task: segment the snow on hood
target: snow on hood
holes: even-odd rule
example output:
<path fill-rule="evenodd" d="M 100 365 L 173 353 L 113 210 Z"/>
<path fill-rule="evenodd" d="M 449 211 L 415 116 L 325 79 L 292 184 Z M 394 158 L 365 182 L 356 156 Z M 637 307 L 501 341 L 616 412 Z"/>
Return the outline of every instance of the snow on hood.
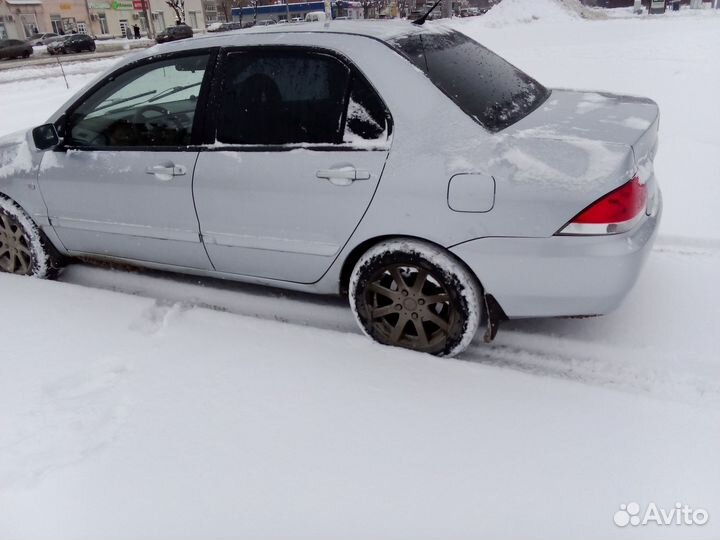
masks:
<path fill-rule="evenodd" d="M 35 165 L 32 151 L 29 144 L 26 131 L 19 131 L 0 138 L 0 179 L 8 178 L 13 176 L 31 172 Z"/>

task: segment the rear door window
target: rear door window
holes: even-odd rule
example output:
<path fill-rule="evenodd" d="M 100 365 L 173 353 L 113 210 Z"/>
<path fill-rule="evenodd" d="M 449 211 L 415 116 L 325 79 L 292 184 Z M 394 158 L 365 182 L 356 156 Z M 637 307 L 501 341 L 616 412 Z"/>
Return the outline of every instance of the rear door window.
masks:
<path fill-rule="evenodd" d="M 221 107 L 217 125 L 216 139 L 218 143 L 249 145 L 335 144 L 342 143 L 346 94 L 350 78 L 350 69 L 331 55 L 301 50 L 279 50 L 275 51 L 245 51 L 228 53 L 223 66 L 224 77 L 221 94 Z"/>
<path fill-rule="evenodd" d="M 447 95 L 467 114 L 491 131 L 499 131 L 518 121 L 541 105 L 549 95 L 549 91 L 531 77 L 483 46 L 461 33 L 454 31 L 415 34 L 395 39 L 389 43 L 427 75 L 434 84 Z"/>

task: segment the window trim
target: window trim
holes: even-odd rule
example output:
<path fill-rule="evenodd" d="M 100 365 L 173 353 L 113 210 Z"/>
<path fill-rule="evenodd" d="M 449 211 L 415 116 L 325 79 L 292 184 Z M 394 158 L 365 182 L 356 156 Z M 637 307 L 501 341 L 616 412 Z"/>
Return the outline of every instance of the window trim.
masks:
<path fill-rule="evenodd" d="M 79 151 L 114 151 L 125 152 L 129 151 L 172 152 L 186 151 L 198 153 L 205 128 L 205 114 L 218 57 L 219 47 L 206 48 L 191 49 L 170 53 L 161 54 L 140 59 L 123 66 L 104 77 L 85 92 L 66 109 L 56 123 L 56 128 L 63 138 L 62 142 L 53 151 L 64 152 L 68 150 Z M 183 146 L 178 145 L 170 146 L 77 146 L 65 141 L 69 119 L 76 110 L 98 91 L 124 73 L 143 66 L 178 58 L 201 55 L 208 54 L 208 62 L 198 96 L 191 136 L 191 144 Z"/>
<path fill-rule="evenodd" d="M 218 51 L 217 66 L 214 76 L 205 114 L 205 129 L 200 149 L 202 151 L 273 152 L 285 152 L 299 149 L 324 152 L 331 151 L 390 151 L 394 124 L 392 115 L 382 95 L 363 72 L 346 56 L 334 50 L 319 46 L 291 45 L 261 45 L 224 46 Z M 344 132 L 346 124 L 349 98 L 352 90 L 352 81 L 357 77 L 361 77 L 377 96 L 385 111 L 387 130 L 387 138 L 376 145 L 370 143 L 361 146 L 353 143 L 335 143 L 255 144 L 236 144 L 216 142 L 217 120 L 218 107 L 211 109 L 210 103 L 221 103 L 220 97 L 225 76 L 225 59 L 231 54 L 240 52 L 300 52 L 332 57 L 349 69 L 349 77 L 343 103 L 342 121 L 340 127 L 340 133 Z"/>

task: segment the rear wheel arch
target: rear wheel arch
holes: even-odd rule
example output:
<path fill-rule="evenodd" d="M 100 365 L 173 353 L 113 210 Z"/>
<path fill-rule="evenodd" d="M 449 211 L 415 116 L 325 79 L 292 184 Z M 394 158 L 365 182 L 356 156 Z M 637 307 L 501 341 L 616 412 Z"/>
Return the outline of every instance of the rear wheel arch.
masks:
<path fill-rule="evenodd" d="M 465 270 L 471 274 L 474 278 L 481 291 L 485 290 L 479 277 L 462 259 L 445 247 L 435 242 L 419 237 L 404 235 L 384 235 L 367 239 L 356 246 L 352 249 L 343 262 L 340 274 L 339 293 L 343 295 L 347 294 L 351 275 L 355 266 L 362 256 L 369 250 L 380 243 L 392 240 L 401 240 L 416 241 L 420 243 L 429 244 L 444 251 L 450 257 L 463 266 Z"/>
<path fill-rule="evenodd" d="M 356 320 L 365 334 L 379 342 L 444 356 L 453 356 L 462 352 L 468 347 L 485 316 L 486 306 L 482 285 L 473 271 L 445 247 L 417 237 L 401 236 L 385 236 L 361 243 L 345 261 L 345 272 L 349 270 L 348 297 Z"/>

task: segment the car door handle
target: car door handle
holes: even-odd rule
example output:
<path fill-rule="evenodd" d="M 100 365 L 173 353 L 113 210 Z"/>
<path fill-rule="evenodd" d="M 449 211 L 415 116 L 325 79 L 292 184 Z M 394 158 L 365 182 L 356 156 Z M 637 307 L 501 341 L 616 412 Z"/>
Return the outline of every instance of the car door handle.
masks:
<path fill-rule="evenodd" d="M 357 169 L 350 167 L 341 167 L 343 168 L 327 169 L 321 169 L 316 172 L 316 177 L 320 179 L 324 179 L 328 180 L 335 185 L 348 185 L 357 180 L 368 180 L 372 177 L 369 171 Z"/>
<path fill-rule="evenodd" d="M 152 174 L 162 180 L 168 180 L 172 177 L 185 175 L 187 171 L 186 167 L 182 165 L 157 165 L 153 166 L 147 167 L 146 172 L 148 174 Z"/>

